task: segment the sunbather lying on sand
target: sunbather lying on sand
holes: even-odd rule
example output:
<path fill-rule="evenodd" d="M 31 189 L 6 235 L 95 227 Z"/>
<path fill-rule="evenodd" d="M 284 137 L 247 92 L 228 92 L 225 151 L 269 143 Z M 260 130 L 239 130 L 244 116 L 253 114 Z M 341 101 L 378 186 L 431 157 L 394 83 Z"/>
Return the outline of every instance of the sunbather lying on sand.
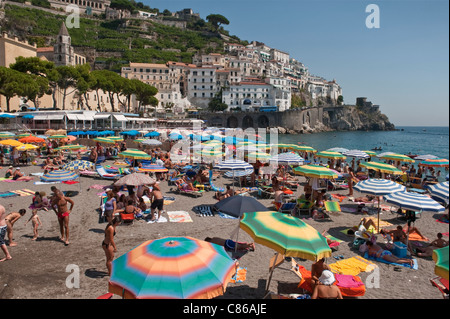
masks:
<path fill-rule="evenodd" d="M 392 254 L 389 250 L 385 250 L 376 244 L 374 244 L 370 241 L 369 240 L 366 244 L 368 248 L 368 255 L 377 258 L 381 258 L 387 261 L 395 263 L 408 263 L 412 268 L 414 264 L 414 262 L 412 259 L 400 258 L 397 257 Z"/>
<path fill-rule="evenodd" d="M 443 237 L 442 233 L 438 233 L 437 235 L 437 239 L 432 242 L 428 247 L 422 248 L 420 247 L 416 248 L 417 254 L 417 256 L 422 257 L 431 257 L 433 253 L 434 250 L 448 246 L 449 243 L 445 240 L 441 238 Z"/>
<path fill-rule="evenodd" d="M 254 243 L 238 242 L 236 242 L 230 239 L 224 239 L 216 237 L 212 238 L 208 237 L 204 239 L 206 240 L 204 241 L 209 242 L 222 246 L 227 250 L 234 251 L 235 249 L 239 251 L 246 250 L 254 251 L 255 247 Z"/>

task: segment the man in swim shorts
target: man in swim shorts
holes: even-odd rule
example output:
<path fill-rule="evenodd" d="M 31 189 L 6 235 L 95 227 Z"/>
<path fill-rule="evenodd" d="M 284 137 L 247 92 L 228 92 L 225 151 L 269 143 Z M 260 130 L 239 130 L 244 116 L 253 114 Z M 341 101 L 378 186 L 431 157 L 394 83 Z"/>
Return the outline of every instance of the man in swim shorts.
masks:
<path fill-rule="evenodd" d="M 51 205 L 53 209 L 57 214 L 58 220 L 60 227 L 60 231 L 61 235 L 60 239 L 64 242 L 66 246 L 69 245 L 69 216 L 74 206 L 74 202 L 69 198 L 65 197 L 62 192 L 58 191 L 59 192 L 55 192 L 55 196 L 53 200 Z M 72 204 L 69 210 L 66 203 Z"/>
<path fill-rule="evenodd" d="M 0 247 L 3 252 L 4 252 L 6 258 L 0 259 L 0 263 L 1 262 L 12 259 L 12 258 L 7 248 L 5 240 L 5 236 L 7 232 L 7 224 L 5 220 L 6 215 L 6 211 L 4 207 L 5 206 L 0 205 Z"/>

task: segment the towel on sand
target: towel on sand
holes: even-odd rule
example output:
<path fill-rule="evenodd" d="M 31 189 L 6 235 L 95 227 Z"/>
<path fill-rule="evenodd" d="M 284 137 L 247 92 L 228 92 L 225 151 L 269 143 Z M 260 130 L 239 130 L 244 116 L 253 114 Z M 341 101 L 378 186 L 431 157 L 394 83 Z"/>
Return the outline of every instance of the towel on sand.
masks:
<path fill-rule="evenodd" d="M 246 280 L 247 269 L 246 267 L 242 268 L 243 267 L 238 267 L 237 271 L 232 277 L 230 282 L 232 283 L 236 283 L 243 282 Z"/>
<path fill-rule="evenodd" d="M 193 222 L 193 221 L 188 212 L 184 211 L 168 211 L 167 213 L 169 217 L 169 221 L 171 222 L 184 223 L 189 222 Z"/>
<path fill-rule="evenodd" d="M 373 263 L 366 259 L 359 256 L 353 257 L 341 260 L 329 265 L 330 270 L 335 273 L 347 275 L 351 275 L 355 276 L 362 272 L 370 272 L 377 267 Z"/>
<path fill-rule="evenodd" d="M 339 274 L 335 274 L 335 277 L 337 281 L 337 285 L 343 288 L 354 288 L 362 286 L 364 286 L 364 283 L 361 281 L 357 281 L 354 276 L 345 275 Z"/>
<path fill-rule="evenodd" d="M 415 262 L 414 263 L 413 267 L 411 267 L 409 263 L 396 263 L 388 261 L 382 258 L 376 258 L 371 256 L 370 257 L 366 251 L 363 257 L 372 260 L 373 260 L 384 263 L 389 264 L 396 266 L 400 266 L 408 268 L 412 268 L 412 269 L 417 270 L 418 268 L 418 264 L 416 259 L 414 258 L 409 258 L 409 257 L 406 259 L 411 259 Z"/>

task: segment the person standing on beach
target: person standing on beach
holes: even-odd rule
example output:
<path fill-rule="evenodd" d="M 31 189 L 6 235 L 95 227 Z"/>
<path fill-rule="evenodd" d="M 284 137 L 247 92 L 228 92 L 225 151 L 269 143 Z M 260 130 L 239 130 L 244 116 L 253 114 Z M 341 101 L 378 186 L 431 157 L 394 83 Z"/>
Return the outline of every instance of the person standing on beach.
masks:
<path fill-rule="evenodd" d="M 32 212 L 32 216 L 30 218 L 25 224 L 26 225 L 30 220 L 32 221 L 33 229 L 33 236 L 32 240 L 34 241 L 37 239 L 38 235 L 38 227 L 43 225 L 38 215 L 37 214 L 37 210 L 33 210 Z"/>
<path fill-rule="evenodd" d="M 111 275 L 112 266 L 112 262 L 114 258 L 115 253 L 117 252 L 117 248 L 114 241 L 114 237 L 116 234 L 116 226 L 120 223 L 120 219 L 118 217 L 114 217 L 108 224 L 105 229 L 105 235 L 104 239 L 102 243 L 102 247 L 105 253 L 106 259 L 106 266 L 108 270 L 108 274 Z"/>
<path fill-rule="evenodd" d="M 26 210 L 24 209 L 20 209 L 19 212 L 13 212 L 7 215 L 5 218 L 6 223 L 7 227 L 7 233 L 10 247 L 11 246 L 12 247 L 17 245 L 18 244 L 14 242 L 13 237 L 13 227 L 16 221 L 26 214 Z"/>
<path fill-rule="evenodd" d="M 357 179 L 355 175 L 354 176 L 354 171 L 350 166 L 348 169 L 347 179 L 348 183 L 349 194 L 346 196 L 353 196 L 353 182 L 357 182 Z"/>
<path fill-rule="evenodd" d="M 6 258 L 0 259 L 0 263 L 5 261 L 13 259 L 12 258 L 10 254 L 6 245 L 5 238 L 5 237 L 7 230 L 7 224 L 5 219 L 6 217 L 6 211 L 4 207 L 5 206 L 0 205 L 0 248 L 4 253 Z"/>
<path fill-rule="evenodd" d="M 161 216 L 162 211 L 163 213 L 164 198 L 158 184 L 155 184 L 151 193 L 151 203 L 152 201 L 151 208 L 151 221 L 153 221 L 158 220 Z M 155 212 L 157 208 L 158 210 L 158 216 L 159 217 L 155 218 Z"/>
<path fill-rule="evenodd" d="M 69 216 L 74 206 L 74 202 L 69 198 L 65 197 L 61 191 L 59 191 L 54 194 L 56 195 L 52 202 L 52 209 L 57 213 L 58 220 L 60 227 L 60 231 L 61 235 L 60 239 L 64 242 L 66 246 L 69 245 Z M 66 203 L 72 204 L 69 210 Z"/>

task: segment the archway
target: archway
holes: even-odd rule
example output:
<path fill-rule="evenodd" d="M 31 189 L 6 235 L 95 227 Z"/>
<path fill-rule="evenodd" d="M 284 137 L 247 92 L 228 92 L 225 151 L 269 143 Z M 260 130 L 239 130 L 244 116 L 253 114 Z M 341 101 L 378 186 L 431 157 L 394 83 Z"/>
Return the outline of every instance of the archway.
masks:
<path fill-rule="evenodd" d="M 267 116 L 263 115 L 259 116 L 257 121 L 259 129 L 260 128 L 270 127 L 269 126 L 269 120 Z"/>
<path fill-rule="evenodd" d="M 232 116 L 227 119 L 227 127 L 230 128 L 237 128 L 239 126 L 238 119 L 234 116 Z"/>
<path fill-rule="evenodd" d="M 247 115 L 243 118 L 242 125 L 242 129 L 244 129 L 244 130 L 250 127 L 253 127 L 253 118 Z"/>

